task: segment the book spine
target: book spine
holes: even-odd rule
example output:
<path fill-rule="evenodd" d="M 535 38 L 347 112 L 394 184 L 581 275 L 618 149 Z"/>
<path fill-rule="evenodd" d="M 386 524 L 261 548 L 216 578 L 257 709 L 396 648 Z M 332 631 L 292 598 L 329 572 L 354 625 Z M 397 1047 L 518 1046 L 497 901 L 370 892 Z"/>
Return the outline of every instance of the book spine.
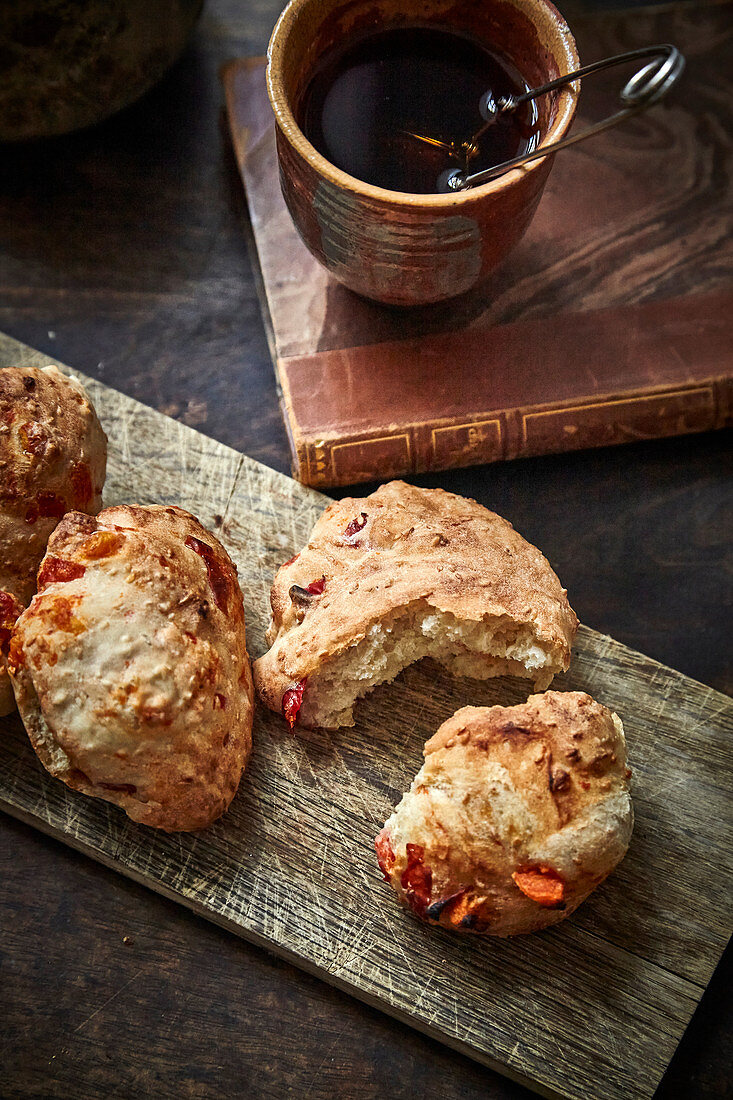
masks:
<path fill-rule="evenodd" d="M 733 380 L 726 377 L 687 385 L 662 387 L 642 392 L 557 404 L 480 413 L 461 422 L 446 420 L 374 430 L 347 438 L 293 438 L 294 474 L 302 483 L 316 487 L 341 486 L 405 475 L 567 451 L 606 446 L 717 429 L 733 424 Z"/>

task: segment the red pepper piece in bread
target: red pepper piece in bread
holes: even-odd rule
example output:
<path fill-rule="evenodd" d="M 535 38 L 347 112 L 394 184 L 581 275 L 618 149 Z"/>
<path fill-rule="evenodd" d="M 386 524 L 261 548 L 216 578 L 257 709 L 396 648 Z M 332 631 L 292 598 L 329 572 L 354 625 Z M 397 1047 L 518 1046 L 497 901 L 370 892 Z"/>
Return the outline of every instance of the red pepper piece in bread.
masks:
<path fill-rule="evenodd" d="M 520 890 L 528 897 L 542 906 L 553 907 L 561 905 L 564 901 L 565 889 L 563 880 L 552 868 L 541 866 L 523 871 L 517 871 L 512 874 L 512 878 Z"/>
<path fill-rule="evenodd" d="M 391 840 L 388 832 L 384 828 L 376 838 L 374 842 L 380 868 L 384 877 L 385 881 L 390 882 L 390 872 L 395 863 L 396 857 L 391 844 Z"/>
<path fill-rule="evenodd" d="M 291 730 L 294 729 L 300 709 L 306 685 L 306 678 L 296 684 L 291 688 L 285 691 L 282 698 L 282 712 L 289 724 Z"/>
<path fill-rule="evenodd" d="M 406 848 L 408 864 L 401 877 L 401 884 L 406 892 L 406 899 L 411 907 L 419 916 L 424 917 L 430 902 L 432 886 L 432 873 L 429 867 L 424 864 L 424 847 L 407 843 Z"/>

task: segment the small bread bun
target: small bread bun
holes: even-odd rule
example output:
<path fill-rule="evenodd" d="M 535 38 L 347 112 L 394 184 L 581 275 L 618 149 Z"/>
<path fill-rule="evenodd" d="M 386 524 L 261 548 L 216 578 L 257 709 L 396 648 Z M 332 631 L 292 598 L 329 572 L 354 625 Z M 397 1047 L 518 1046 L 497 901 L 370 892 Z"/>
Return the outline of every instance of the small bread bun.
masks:
<path fill-rule="evenodd" d="M 271 649 L 254 664 L 255 682 L 263 701 L 294 725 L 334 727 L 353 725 L 353 703 L 377 685 L 391 680 L 408 665 L 428 655 L 445 664 L 454 673 L 481 679 L 505 674 L 530 678 L 538 689 L 548 686 L 556 672 L 567 668 L 577 622 L 560 582 L 542 554 L 515 532 L 508 522 L 471 500 L 436 489 L 424 489 L 393 481 L 364 499 L 348 498 L 329 506 L 315 525 L 306 548 L 279 569 L 271 592 L 272 622 L 267 636 Z"/>
<path fill-rule="evenodd" d="M 463 708 L 446 721 L 424 747 L 425 763 L 375 842 L 380 868 L 402 902 L 421 918 L 449 929 L 504 937 L 536 931 L 565 919 L 621 861 L 628 847 L 633 825 L 624 734 L 620 718 L 582 692 L 534 694 L 519 707 Z"/>
<path fill-rule="evenodd" d="M 16 623 L 10 641 L 8 661 L 20 713 L 34 749 L 48 771 L 74 789 L 116 803 L 135 821 L 170 831 L 200 829 L 224 813 L 236 791 L 251 748 L 253 688 L 246 649 L 243 605 L 235 568 L 221 544 L 188 513 L 176 507 L 120 506 L 106 509 L 96 519 L 76 512 L 65 516 L 53 534 L 38 576 L 39 591 Z"/>
<path fill-rule="evenodd" d="M 36 589 L 36 573 L 52 531 L 65 513 L 73 509 L 95 514 L 101 508 L 106 466 L 106 438 L 83 386 L 74 378 L 65 376 L 54 366 L 44 368 L 12 367 L 0 370 L 0 591 L 25 608 Z M 4 656 L 0 655 L 0 716 L 14 709 L 12 690 L 5 668 Z"/>

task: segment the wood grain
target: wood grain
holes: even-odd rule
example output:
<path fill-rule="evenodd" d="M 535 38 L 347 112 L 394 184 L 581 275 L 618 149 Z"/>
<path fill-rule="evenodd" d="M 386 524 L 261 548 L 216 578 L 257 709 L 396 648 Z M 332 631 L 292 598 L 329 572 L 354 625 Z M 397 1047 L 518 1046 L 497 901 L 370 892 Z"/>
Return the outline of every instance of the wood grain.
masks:
<path fill-rule="evenodd" d="M 395 906 L 377 871 L 370 841 L 418 766 L 423 741 L 450 712 L 466 702 L 519 701 L 523 689 L 509 680 L 481 685 L 451 679 L 426 662 L 405 672 L 396 686 L 381 688 L 362 704 L 355 730 L 288 736 L 280 720 L 268 712 L 258 713 L 254 758 L 230 811 L 222 821 L 199 836 L 166 837 L 134 825 L 113 807 L 74 795 L 40 769 L 17 719 L 4 721 L 0 749 L 0 801 L 8 811 L 215 921 L 461 1050 L 551 1095 L 620 1097 L 651 1096 L 712 972 L 729 934 L 725 887 L 730 870 L 731 841 L 728 806 L 733 708 L 726 698 L 584 627 L 580 634 L 572 669 L 559 686 L 582 687 L 619 711 L 625 720 L 632 764 L 637 823 L 630 853 L 617 872 L 569 922 L 546 934 L 506 943 L 455 940 L 444 933 L 428 933 Z M 86 378 L 110 440 L 110 468 L 105 501 L 178 502 L 218 532 L 239 565 L 253 655 L 262 652 L 269 581 L 277 565 L 302 543 L 325 498 Z M 46 358 L 2 337 L 0 355 L 17 362 L 47 362 Z"/>

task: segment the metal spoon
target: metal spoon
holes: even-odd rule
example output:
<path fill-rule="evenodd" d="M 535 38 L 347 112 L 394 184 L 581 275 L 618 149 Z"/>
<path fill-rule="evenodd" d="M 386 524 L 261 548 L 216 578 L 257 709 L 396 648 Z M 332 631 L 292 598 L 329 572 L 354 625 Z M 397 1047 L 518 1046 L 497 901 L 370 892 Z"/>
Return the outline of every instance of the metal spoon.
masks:
<path fill-rule="evenodd" d="M 577 143 L 608 129 L 634 114 L 658 102 L 676 83 L 685 67 L 685 58 L 675 46 L 664 44 L 635 50 L 598 61 L 519 95 L 503 97 L 495 101 L 489 91 L 482 98 L 478 107 L 485 122 L 467 143 L 450 143 L 450 150 L 455 156 L 460 149 L 466 157 L 466 166 L 469 159 L 468 152 L 476 154 L 480 138 L 502 113 L 515 110 L 525 103 L 586 76 L 626 62 L 646 58 L 654 58 L 629 79 L 620 92 L 621 110 L 576 135 L 529 152 L 488 169 L 470 174 L 466 170 L 450 169 L 442 173 L 438 180 L 438 191 L 458 192 L 493 179 L 512 169 Z M 412 134 L 422 140 L 427 140 L 418 135 Z"/>

